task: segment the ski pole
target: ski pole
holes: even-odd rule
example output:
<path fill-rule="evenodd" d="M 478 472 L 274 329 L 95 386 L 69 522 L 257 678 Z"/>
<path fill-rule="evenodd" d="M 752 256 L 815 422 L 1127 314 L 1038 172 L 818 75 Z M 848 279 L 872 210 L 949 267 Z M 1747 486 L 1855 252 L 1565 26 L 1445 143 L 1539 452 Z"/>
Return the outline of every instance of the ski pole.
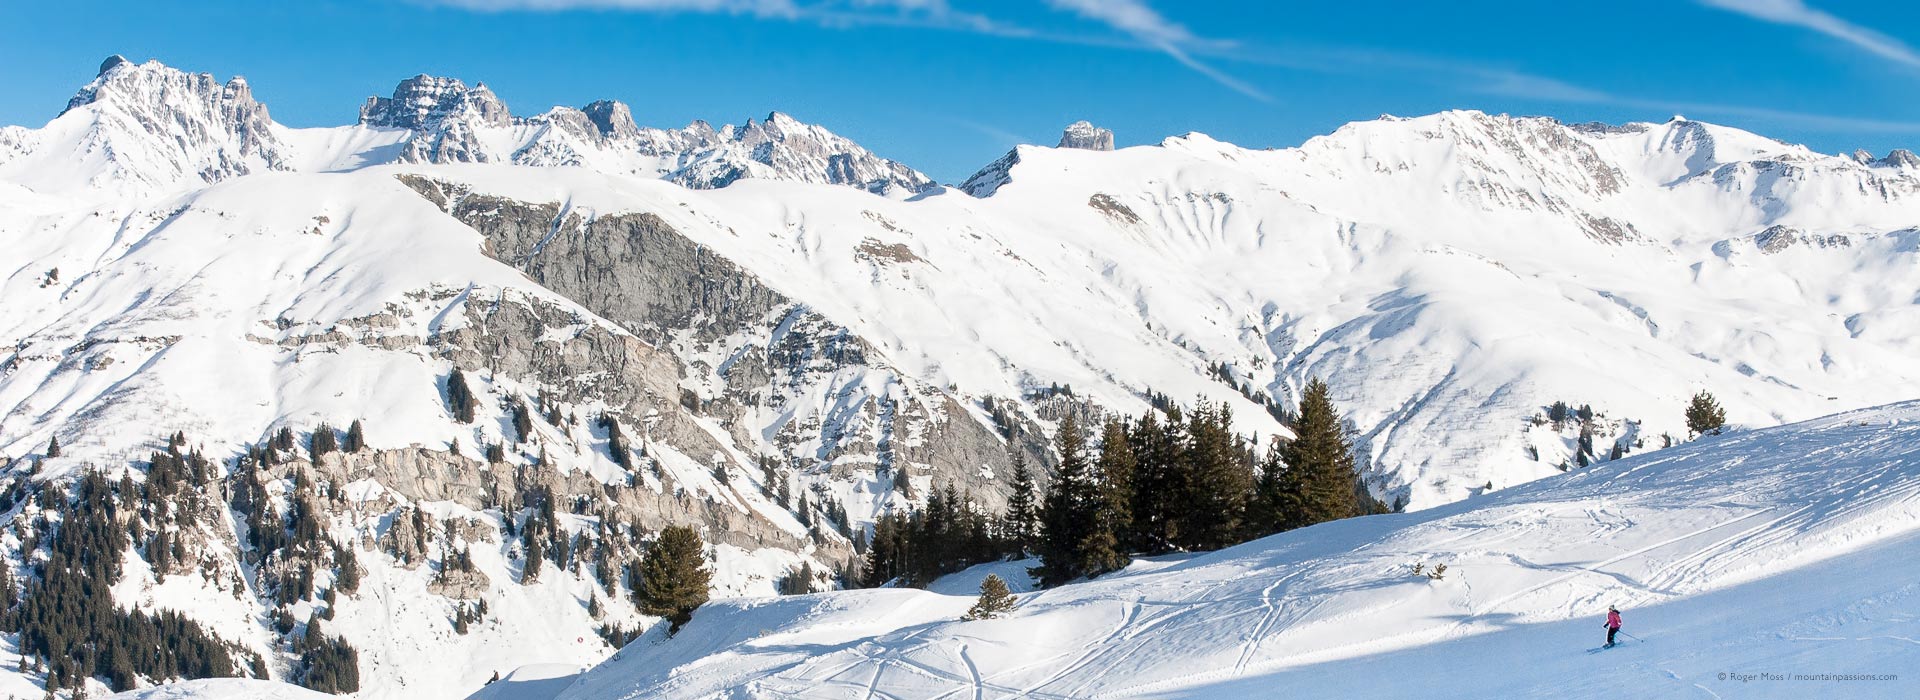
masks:
<path fill-rule="evenodd" d="M 1644 640 L 1630 633 L 1626 633 L 1623 631 L 1619 632 L 1619 633 L 1630 638 L 1635 640 L 1644 642 Z"/>

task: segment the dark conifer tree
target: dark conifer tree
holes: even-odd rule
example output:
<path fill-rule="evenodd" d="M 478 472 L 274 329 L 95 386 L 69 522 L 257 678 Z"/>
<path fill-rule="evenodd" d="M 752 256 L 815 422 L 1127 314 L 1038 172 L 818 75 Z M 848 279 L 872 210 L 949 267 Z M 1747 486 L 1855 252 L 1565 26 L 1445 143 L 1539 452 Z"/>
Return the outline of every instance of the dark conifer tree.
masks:
<path fill-rule="evenodd" d="M 1179 472 L 1185 451 L 1184 419 L 1179 408 L 1166 400 L 1163 417 L 1157 410 L 1150 411 L 1133 425 L 1128 438 L 1137 462 L 1133 477 L 1132 521 L 1130 550 L 1137 552 L 1160 553 L 1172 551 L 1178 538 L 1178 516 L 1183 507 L 1178 501 Z"/>
<path fill-rule="evenodd" d="M 976 602 L 961 619 L 969 621 L 994 618 L 1012 609 L 1015 602 L 1006 583 L 996 575 L 988 574 L 980 585 L 980 593 Z"/>
<path fill-rule="evenodd" d="M 1225 404 L 1212 405 L 1203 401 L 1198 403 L 1188 419 L 1188 440 L 1182 475 L 1175 484 L 1182 506 L 1176 517 L 1174 542 L 1186 550 L 1212 550 L 1232 545 L 1242 540 L 1246 526 L 1246 504 L 1253 487 L 1251 469 L 1232 429 L 1231 412 Z"/>
<path fill-rule="evenodd" d="M 1294 505 L 1290 498 L 1285 472 L 1286 466 L 1282 458 L 1286 448 L 1285 442 L 1278 434 L 1271 439 L 1263 460 L 1253 499 L 1249 504 L 1250 536 L 1259 537 L 1282 531 L 1294 521 L 1291 512 Z"/>
<path fill-rule="evenodd" d="M 315 428 L 310 439 L 309 450 L 310 460 L 317 464 L 323 455 L 336 451 L 338 447 L 337 437 L 334 429 L 324 421 Z"/>
<path fill-rule="evenodd" d="M 1069 411 L 1061 423 L 1056 441 L 1060 462 L 1044 501 L 1038 550 L 1042 564 L 1032 572 L 1046 586 L 1058 585 L 1086 575 L 1086 544 L 1095 524 L 1100 501 L 1096 477 L 1086 455 L 1085 440 L 1075 415 Z"/>
<path fill-rule="evenodd" d="M 456 419 L 462 423 L 471 423 L 475 418 L 475 406 L 476 400 L 470 389 L 462 371 L 457 367 L 452 370 L 447 383 L 447 389 L 449 408 Z"/>
<path fill-rule="evenodd" d="M 1008 505 L 1002 528 L 1002 536 L 1016 557 L 1026 556 L 1035 550 L 1039 523 L 1036 485 L 1024 453 L 1020 448 L 1011 448 L 1012 475 L 1011 493 L 1008 498 Z"/>
<path fill-rule="evenodd" d="M 811 593 L 815 575 L 810 562 L 803 561 L 800 567 L 790 572 L 779 581 L 778 590 L 784 595 L 799 595 Z"/>
<path fill-rule="evenodd" d="M 1083 546 L 1083 567 L 1090 576 L 1121 569 L 1131 561 L 1125 551 L 1131 537 L 1132 503 L 1132 480 L 1136 465 L 1136 458 L 1128 441 L 1126 428 L 1119 422 L 1110 420 L 1105 424 L 1097 466 L 1099 480 L 1094 511 L 1094 521 Z"/>
<path fill-rule="evenodd" d="M 670 623 L 669 634 L 674 633 L 691 618 L 693 611 L 708 600 L 711 573 L 705 562 L 704 545 L 698 533 L 688 526 L 669 526 L 661 531 L 658 539 L 649 549 L 640 564 L 637 584 L 634 588 L 635 599 L 642 613 L 666 618 Z"/>
<path fill-rule="evenodd" d="M 1690 433 L 1696 435 L 1719 434 L 1725 427 L 1725 411 L 1710 393 L 1704 390 L 1694 395 L 1685 412 L 1686 423 Z"/>
<path fill-rule="evenodd" d="M 1301 400 L 1296 439 L 1286 445 L 1282 456 L 1287 465 L 1283 475 L 1290 507 L 1288 529 L 1358 515 L 1355 495 L 1358 478 L 1351 445 L 1346 436 L 1341 419 L 1331 401 L 1329 387 L 1317 377 L 1309 381 Z"/>
<path fill-rule="evenodd" d="M 513 404 L 513 412 L 512 419 L 517 443 L 523 443 L 531 439 L 533 432 L 532 420 L 529 409 L 523 399 L 515 398 Z"/>
<path fill-rule="evenodd" d="M 345 452 L 356 453 L 366 448 L 364 432 L 361 420 L 357 419 L 351 423 L 342 446 Z"/>
<path fill-rule="evenodd" d="M 895 513 L 888 513 L 881 516 L 874 524 L 873 535 L 867 546 L 865 571 L 861 584 L 866 587 L 879 587 L 909 575 L 910 541 L 907 535 L 908 523 L 906 517 Z"/>
<path fill-rule="evenodd" d="M 50 438 L 46 451 L 47 458 L 57 458 L 62 456 L 62 449 L 57 436 Z"/>

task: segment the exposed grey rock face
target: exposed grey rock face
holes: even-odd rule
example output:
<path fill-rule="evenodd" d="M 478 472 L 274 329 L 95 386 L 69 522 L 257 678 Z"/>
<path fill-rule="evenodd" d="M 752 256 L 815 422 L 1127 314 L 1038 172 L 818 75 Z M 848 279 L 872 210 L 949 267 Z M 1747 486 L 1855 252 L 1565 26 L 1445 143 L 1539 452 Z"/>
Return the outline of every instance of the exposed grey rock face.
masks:
<path fill-rule="evenodd" d="M 959 185 L 959 189 L 976 198 L 983 198 L 991 196 L 1001 187 L 1012 181 L 1012 170 L 1020 161 L 1018 148 L 1009 151 L 1006 155 L 982 168 Z"/>
<path fill-rule="evenodd" d="M 1649 128 L 1645 123 L 1634 123 L 1622 125 L 1617 125 L 1594 121 L 1586 122 L 1567 125 L 1568 128 L 1580 133 L 1608 134 L 1643 133 Z"/>
<path fill-rule="evenodd" d="M 1768 253 L 1776 253 L 1786 249 L 1799 239 L 1801 233 L 1798 229 L 1782 225 L 1774 225 L 1754 235 L 1754 243 L 1761 252 Z"/>
<path fill-rule="evenodd" d="M 430 338 L 383 338 L 380 343 L 420 346 L 476 377 L 509 377 L 522 386 L 544 387 L 542 395 L 557 405 L 604 404 L 638 445 L 659 444 L 700 460 L 725 450 L 680 401 L 679 382 L 686 370 L 672 354 L 634 337 L 584 322 L 565 306 L 514 293 L 492 304 L 466 307 L 466 324 Z M 607 483 L 585 471 L 563 471 L 535 463 L 491 464 L 436 446 L 325 454 L 317 464 L 295 459 L 276 467 L 275 476 L 289 479 L 305 464 L 321 482 L 346 484 L 369 478 L 405 500 L 359 507 L 399 508 L 403 503 L 450 501 L 474 510 L 525 502 L 527 495 L 543 489 L 570 503 L 580 502 L 610 521 L 637 524 L 653 532 L 670 524 L 699 527 L 708 541 L 748 548 L 777 547 L 801 552 L 811 544 L 814 558 L 837 567 L 852 560 L 851 541 L 835 536 L 798 537 L 731 503 L 688 493 L 644 454 L 633 455 L 633 470 L 625 482 Z M 364 342 L 348 331 L 295 339 L 298 346 L 341 345 Z M 539 444 L 514 445 L 516 452 L 539 453 Z M 533 404 L 538 397 L 520 396 L 509 399 Z M 347 326 L 378 326 L 371 318 Z M 403 548 L 411 538 L 398 537 L 394 546 Z"/>
<path fill-rule="evenodd" d="M 647 214 L 600 217 L 590 221 L 569 213 L 563 217 L 557 204 L 532 204 L 476 194 L 451 203 L 449 213 L 488 235 L 491 256 L 521 268 L 534 280 L 653 342 L 664 341 L 669 330 L 701 328 L 724 334 L 760 320 L 789 301 L 730 262 L 677 233 L 656 216 Z"/>
<path fill-rule="evenodd" d="M 1101 151 L 1112 151 L 1114 147 L 1113 131 L 1098 127 L 1083 119 L 1073 123 L 1066 127 L 1057 147 Z"/>
<path fill-rule="evenodd" d="M 557 380 L 622 356 L 626 365 L 661 363 L 625 376 L 607 376 L 605 391 L 589 388 L 580 396 L 622 407 L 626 415 L 661 415 L 649 430 L 689 454 L 708 454 L 718 447 L 678 409 L 682 376 L 714 376 L 720 384 L 692 406 L 728 427 L 739 444 L 757 444 L 762 426 L 749 424 L 758 407 L 774 408 L 820 395 L 858 395 L 862 386 L 842 383 L 859 368 L 913 388 L 910 396 L 866 395 L 853 405 L 854 413 L 829 421 L 790 421 L 778 426 L 772 441 L 789 465 L 851 479 L 846 464 L 867 465 L 876 481 L 917 499 L 914 483 L 953 484 L 996 509 L 1005 500 L 1009 440 L 1039 465 L 1052 463 L 1038 425 L 988 426 L 976 419 L 961 399 L 898 374 L 867 340 L 785 297 L 730 261 L 682 235 L 653 214 L 621 214 L 588 220 L 566 212 L 557 203 L 535 204 L 469 192 L 459 185 L 418 177 L 402 177 L 414 189 L 487 237 L 489 255 L 523 269 L 532 279 L 653 343 L 599 350 L 615 339 L 580 338 L 569 342 L 598 358 L 575 367 L 536 358 L 537 345 L 513 339 L 540 336 L 541 323 L 508 321 L 509 332 L 483 332 L 470 341 L 475 363 L 486 357 L 494 371 Z M 668 371 L 663 364 L 680 360 L 655 347 L 673 347 L 676 353 L 731 358 L 724 368 L 694 366 Z"/>
<path fill-rule="evenodd" d="M 1798 244 L 1822 249 L 1831 248 L 1841 248 L 1851 246 L 1853 242 L 1848 236 L 1841 234 L 1832 234 L 1823 236 L 1804 232 L 1800 229 L 1783 225 L 1774 225 L 1752 236 L 1752 241 L 1757 250 L 1765 254 L 1775 254 L 1786 250 Z"/>
<path fill-rule="evenodd" d="M 602 137 L 609 140 L 620 140 L 636 138 L 640 132 L 632 117 L 629 107 L 622 102 L 602 100 L 590 104 L 581 110 Z"/>
<path fill-rule="evenodd" d="M 1875 160 L 1872 154 L 1864 149 L 1856 149 L 1849 157 L 1853 162 L 1863 165 L 1871 165 Z"/>
<path fill-rule="evenodd" d="M 1913 152 L 1907 149 L 1894 149 L 1884 158 L 1879 163 L 1890 167 L 1907 168 L 1920 168 L 1920 156 L 1916 156 Z"/>

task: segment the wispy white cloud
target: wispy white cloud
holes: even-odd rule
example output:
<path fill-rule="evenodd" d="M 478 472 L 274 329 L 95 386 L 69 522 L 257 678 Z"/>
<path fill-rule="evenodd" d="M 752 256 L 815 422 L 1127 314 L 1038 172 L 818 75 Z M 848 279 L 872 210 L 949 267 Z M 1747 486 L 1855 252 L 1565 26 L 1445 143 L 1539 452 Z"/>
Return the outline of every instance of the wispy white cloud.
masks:
<path fill-rule="evenodd" d="M 1344 47 L 1263 47 L 1201 36 L 1140 0 L 1043 0 L 1047 6 L 1108 28 L 1117 35 L 1048 33 L 955 8 L 949 0 L 413 0 L 480 11 L 557 11 L 583 9 L 729 14 L 779 20 L 808 21 L 833 26 L 911 26 L 971 32 L 1029 40 L 1159 52 L 1222 85 L 1253 98 L 1271 103 L 1272 97 L 1214 66 L 1220 62 L 1359 76 L 1387 74 L 1440 87 L 1488 95 L 1569 104 L 1588 104 L 1761 121 L 1833 132 L 1920 134 L 1920 122 L 1821 114 L 1733 104 L 1692 102 L 1622 95 L 1499 66 L 1384 50 Z M 1893 38 L 1808 6 L 1803 0 L 1695 0 L 1703 4 L 1766 21 L 1814 30 L 1901 64 L 1920 68 L 1920 52 Z M 1000 132 L 991 135 L 1004 140 L 1013 135 Z"/>
<path fill-rule="evenodd" d="M 517 11 L 616 10 L 640 12 L 728 14 L 795 21 L 811 21 L 830 26 L 914 26 L 957 30 L 1040 41 L 1126 48 L 1144 48 L 1161 52 L 1188 68 L 1228 88 L 1264 102 L 1272 102 L 1271 96 L 1193 56 L 1193 49 L 1231 46 L 1231 42 L 1201 37 L 1154 10 L 1142 0 L 1045 0 L 1048 6 L 1105 26 L 1127 37 L 1123 40 L 1042 32 L 977 13 L 956 9 L 946 0 L 417 0 L 414 1 L 479 11 Z"/>
<path fill-rule="evenodd" d="M 1231 44 L 1215 40 L 1202 39 L 1180 24 L 1165 17 L 1141 0 L 1047 0 L 1048 5 L 1106 25 L 1164 53 L 1183 65 L 1226 87 L 1263 102 L 1273 102 L 1270 96 L 1246 83 L 1195 58 L 1188 49 L 1196 46 L 1219 47 Z"/>
<path fill-rule="evenodd" d="M 514 10 L 557 11 L 584 9 L 740 14 L 764 17 L 791 17 L 799 14 L 799 8 L 790 0 L 428 0 L 429 3 L 482 11 L 510 11 Z"/>
<path fill-rule="evenodd" d="M 1908 67 L 1920 68 L 1920 52 L 1895 38 L 1809 6 L 1802 0 L 1698 0 L 1704 5 L 1772 23 L 1799 27 L 1817 32 L 1850 44 L 1860 49 Z"/>
<path fill-rule="evenodd" d="M 946 0 L 540 0 L 413 0 L 417 2 L 485 12 L 529 11 L 546 12 L 584 10 L 737 15 L 768 19 L 815 22 L 831 26 L 893 25 L 949 28 L 996 34 L 1024 35 L 1024 30 L 1000 24 L 983 15 L 954 10 Z"/>
<path fill-rule="evenodd" d="M 1204 55 L 1218 60 L 1330 74 L 1364 76 L 1390 75 L 1406 80 L 1462 92 L 1551 103 L 1597 105 L 1668 114 L 1683 113 L 1706 118 L 1748 120 L 1835 133 L 1920 134 L 1920 122 L 1815 113 L 1736 104 L 1664 99 L 1620 94 L 1496 65 L 1377 49 L 1295 47 L 1283 50 L 1249 47 L 1238 48 L 1204 51 Z"/>

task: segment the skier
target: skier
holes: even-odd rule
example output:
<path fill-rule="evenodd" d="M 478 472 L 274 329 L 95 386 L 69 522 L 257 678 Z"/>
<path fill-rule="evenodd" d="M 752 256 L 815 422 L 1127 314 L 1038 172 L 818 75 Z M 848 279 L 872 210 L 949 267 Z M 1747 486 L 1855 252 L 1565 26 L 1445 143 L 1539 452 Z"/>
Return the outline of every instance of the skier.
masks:
<path fill-rule="evenodd" d="M 1607 640 L 1604 648 L 1610 648 L 1616 644 L 1615 640 L 1615 636 L 1620 630 L 1622 623 L 1621 617 L 1618 611 L 1614 606 L 1610 605 L 1606 621 L 1604 625 L 1607 631 Z"/>

